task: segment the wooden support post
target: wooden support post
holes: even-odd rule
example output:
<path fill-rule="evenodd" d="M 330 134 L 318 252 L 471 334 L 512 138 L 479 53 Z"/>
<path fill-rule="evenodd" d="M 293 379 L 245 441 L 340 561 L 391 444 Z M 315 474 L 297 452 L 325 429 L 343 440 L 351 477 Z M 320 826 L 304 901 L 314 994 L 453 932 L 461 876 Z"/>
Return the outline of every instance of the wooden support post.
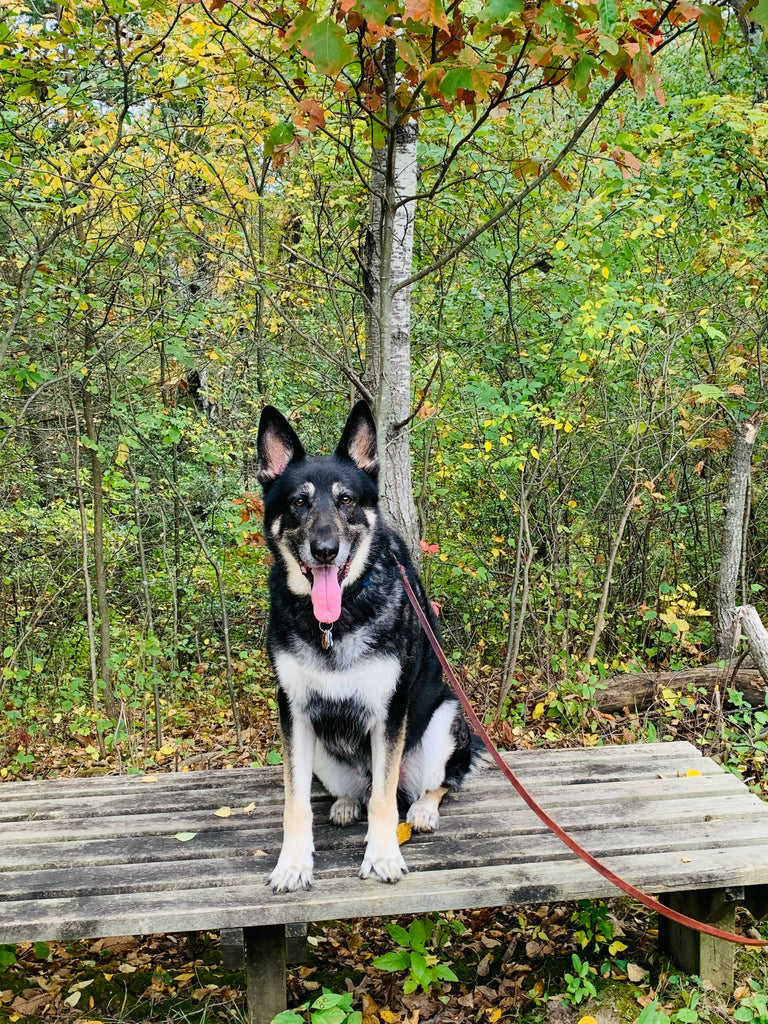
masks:
<path fill-rule="evenodd" d="M 244 966 L 244 941 L 242 928 L 221 928 L 221 946 L 222 962 L 224 967 L 229 970 L 236 970 Z"/>
<path fill-rule="evenodd" d="M 698 932 L 659 916 L 659 945 L 683 971 L 710 982 L 718 989 L 732 991 L 734 984 L 734 969 L 735 945 Z M 732 892 L 722 888 L 718 889 L 661 894 L 660 900 L 667 906 L 697 920 L 710 924 L 733 933 L 735 926 L 736 901 Z"/>
<path fill-rule="evenodd" d="M 244 928 L 245 961 L 247 985 L 248 1016 L 249 1024 L 269 1024 L 275 1015 L 286 1009 L 286 938 L 284 924 Z"/>

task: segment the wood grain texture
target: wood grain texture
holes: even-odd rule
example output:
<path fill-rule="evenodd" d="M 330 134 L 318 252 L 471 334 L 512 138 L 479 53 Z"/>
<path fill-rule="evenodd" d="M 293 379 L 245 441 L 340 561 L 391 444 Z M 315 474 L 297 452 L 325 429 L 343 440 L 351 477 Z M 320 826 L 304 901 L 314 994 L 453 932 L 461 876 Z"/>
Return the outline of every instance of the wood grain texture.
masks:
<path fill-rule="evenodd" d="M 412 837 L 403 849 L 411 873 L 394 887 L 356 878 L 364 846 L 365 823 L 340 830 L 327 822 L 330 799 L 318 792 L 315 799 L 316 883 L 313 891 L 274 896 L 265 883 L 281 845 L 282 788 L 279 768 L 159 774 L 152 783 L 128 776 L 0 784 L 0 943 L 200 929 L 243 928 L 321 920 L 615 895 L 613 887 L 571 854 L 541 823 L 494 768 L 477 775 L 444 801 L 439 833 Z M 504 756 L 550 814 L 584 846 L 633 883 L 653 893 L 768 884 L 768 807 L 740 782 L 686 743 L 514 752 Z M 229 818 L 213 813 L 224 806 L 232 809 Z M 195 833 L 192 840 L 180 842 L 177 833 Z"/>

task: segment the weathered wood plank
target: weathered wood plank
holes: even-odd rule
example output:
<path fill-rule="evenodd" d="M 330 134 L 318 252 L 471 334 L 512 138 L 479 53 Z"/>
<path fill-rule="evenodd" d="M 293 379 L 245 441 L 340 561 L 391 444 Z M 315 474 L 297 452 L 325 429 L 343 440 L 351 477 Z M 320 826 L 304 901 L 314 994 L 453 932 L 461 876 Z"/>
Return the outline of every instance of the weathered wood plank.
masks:
<path fill-rule="evenodd" d="M 93 795 L 134 794 L 136 785 L 146 786 L 147 798 L 151 798 L 151 793 L 160 790 L 198 793 L 208 790 L 231 789 L 234 785 L 244 798 L 249 797 L 250 788 L 282 791 L 282 770 L 276 766 L 252 769 L 236 769 L 151 773 L 152 783 L 141 783 L 142 776 L 114 775 L 84 778 L 36 780 L 21 782 L 0 782 L 4 804 L 17 799 L 27 801 L 38 795 L 45 797 L 50 796 L 50 785 L 55 784 L 58 799 L 81 799 Z M 681 762 L 680 767 L 695 767 L 701 770 L 719 770 L 712 762 L 702 758 L 701 752 L 685 741 L 615 746 L 559 748 L 555 750 L 516 750 L 504 755 L 515 771 L 549 775 L 571 765 L 574 773 L 586 767 L 593 775 L 593 765 L 599 772 L 612 766 L 618 771 L 629 772 L 658 763 Z"/>
<path fill-rule="evenodd" d="M 508 867 L 498 866 L 411 873 L 393 887 L 372 880 L 319 877 L 314 891 L 273 896 L 260 878 L 252 884 L 168 893 L 149 893 L 126 896 L 104 895 L 81 898 L 5 902 L 0 920 L 0 942 L 28 941 L 196 930 L 321 920 L 378 916 L 570 899 L 616 896 L 616 889 L 575 857 L 565 868 L 563 862 L 545 862 Z M 607 865 L 641 888 L 657 892 L 758 884 L 766 878 L 765 856 L 756 856 L 756 848 L 732 846 L 727 849 L 692 851 L 686 862 L 677 855 L 653 853 L 640 857 L 633 855 L 606 858 Z"/>
<path fill-rule="evenodd" d="M 255 857 L 249 849 L 216 858 L 168 862 L 123 863 L 89 868 L 78 872 L 73 865 L 46 871 L 20 870 L 3 872 L 0 914 L 9 900 L 19 899 L 139 893 L 249 884 L 260 878 L 265 881 L 279 851 L 279 840 L 265 856 Z M 430 836 L 408 842 L 403 852 L 412 871 L 433 871 L 439 868 L 463 869 L 475 866 L 533 864 L 539 862 L 570 861 L 572 855 L 558 839 L 544 830 L 512 837 L 502 833 L 463 843 L 450 836 Z M 717 850 L 730 843 L 745 848 L 768 846 L 768 821 L 729 819 L 709 823 L 693 822 L 654 830 L 652 852 L 688 857 L 691 851 Z M 649 854 L 648 826 L 636 826 L 619 829 L 572 828 L 571 835 L 598 857 L 634 856 L 637 860 Z M 364 827 L 355 827 L 343 845 L 329 841 L 327 833 L 318 837 L 316 860 L 318 877 L 327 875 L 354 877 L 364 848 Z"/>
<path fill-rule="evenodd" d="M 111 835 L 162 834 L 196 830 L 217 821 L 226 829 L 251 828 L 260 821 L 274 821 L 282 809 L 282 793 L 267 806 L 258 804 L 249 814 L 244 811 L 247 805 L 233 798 L 233 794 L 223 791 L 218 794 L 233 811 L 230 818 L 217 818 L 214 812 L 224 805 L 218 801 L 186 808 L 179 807 L 175 801 L 142 800 L 137 808 L 124 799 L 119 800 L 120 813 L 115 814 L 115 803 L 98 804 L 99 814 L 88 814 L 90 801 L 81 800 L 65 814 L 59 802 L 48 800 L 51 816 L 43 815 L 43 808 L 31 801 L 23 811 L 18 805 L 0 810 L 0 845 L 34 842 L 37 835 L 60 840 L 87 836 L 95 838 Z M 620 781 L 613 779 L 586 782 L 552 779 L 530 783 L 529 788 L 547 808 L 553 810 L 572 804 L 621 804 L 625 799 L 662 801 L 683 791 L 690 797 L 709 798 L 731 792 L 759 802 L 759 798 L 748 792 L 736 777 L 719 769 L 715 775 L 647 777 Z M 478 815 L 509 806 L 519 799 L 505 778 L 494 768 L 480 778 L 473 778 L 460 793 L 447 799 L 446 805 L 463 805 L 466 813 Z M 318 794 L 315 801 L 318 812 L 330 803 L 330 798 Z"/>

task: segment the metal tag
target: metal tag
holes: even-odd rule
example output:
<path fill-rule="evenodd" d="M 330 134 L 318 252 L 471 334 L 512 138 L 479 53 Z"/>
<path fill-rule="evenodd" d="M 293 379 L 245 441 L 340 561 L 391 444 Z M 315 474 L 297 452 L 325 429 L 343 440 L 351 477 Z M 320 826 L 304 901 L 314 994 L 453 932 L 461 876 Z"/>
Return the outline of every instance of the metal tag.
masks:
<path fill-rule="evenodd" d="M 320 627 L 321 633 L 321 646 L 323 650 L 330 650 L 333 646 L 332 627 L 324 628 L 321 623 Z"/>

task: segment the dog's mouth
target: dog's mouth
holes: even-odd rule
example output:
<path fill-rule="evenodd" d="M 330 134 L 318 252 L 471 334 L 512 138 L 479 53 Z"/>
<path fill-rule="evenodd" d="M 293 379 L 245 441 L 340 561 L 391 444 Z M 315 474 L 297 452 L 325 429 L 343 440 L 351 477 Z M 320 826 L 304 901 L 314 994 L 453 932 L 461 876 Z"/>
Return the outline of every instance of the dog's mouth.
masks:
<path fill-rule="evenodd" d="M 311 583 L 311 595 L 314 614 L 318 622 L 331 624 L 337 621 L 341 613 L 341 584 L 348 574 L 350 564 L 348 560 L 341 566 L 332 565 L 322 566 L 310 566 L 304 563 L 300 563 L 301 571 Z"/>

